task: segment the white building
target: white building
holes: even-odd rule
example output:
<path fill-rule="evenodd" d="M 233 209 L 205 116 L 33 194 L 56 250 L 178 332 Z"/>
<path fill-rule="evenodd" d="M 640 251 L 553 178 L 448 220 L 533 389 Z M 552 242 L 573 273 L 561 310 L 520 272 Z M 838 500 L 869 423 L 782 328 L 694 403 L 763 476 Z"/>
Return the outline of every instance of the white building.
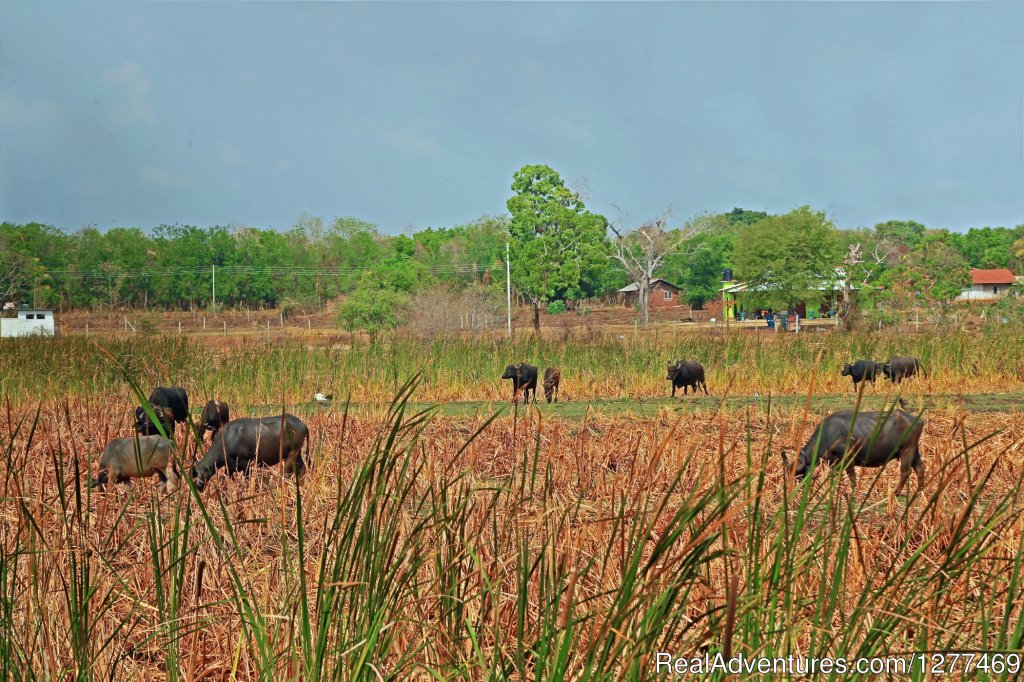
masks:
<path fill-rule="evenodd" d="M 958 296 L 958 300 L 994 300 L 1005 296 L 1011 287 L 1016 283 L 1016 279 L 1012 272 L 1006 269 L 970 269 L 971 285 L 963 289 L 962 293 Z"/>
<path fill-rule="evenodd" d="M 19 309 L 16 318 L 0 318 L 0 337 L 12 337 L 34 335 L 54 336 L 55 331 L 54 314 L 52 310 Z"/>

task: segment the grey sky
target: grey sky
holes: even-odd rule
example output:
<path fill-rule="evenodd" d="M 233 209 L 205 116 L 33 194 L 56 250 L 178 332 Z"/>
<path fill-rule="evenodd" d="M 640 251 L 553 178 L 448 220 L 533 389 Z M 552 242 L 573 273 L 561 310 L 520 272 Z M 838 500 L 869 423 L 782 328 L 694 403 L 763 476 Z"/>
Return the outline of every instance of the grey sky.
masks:
<path fill-rule="evenodd" d="M 736 206 L 780 212 L 805 203 L 827 210 L 840 227 L 866 226 L 888 218 L 917 219 L 934 228 L 1024 224 L 1024 2 L 486 3 L 177 2 L 113 3 L 0 1 L 0 220 L 48 222 L 65 228 L 239 223 L 286 229 L 302 211 L 326 218 L 354 214 L 388 230 L 464 223 L 482 214 L 503 214 L 513 172 L 525 163 L 549 163 L 567 179 L 587 179 L 593 208 L 616 220 L 620 206 L 633 224 L 672 208 L 677 221 L 703 211 L 724 211 Z"/>

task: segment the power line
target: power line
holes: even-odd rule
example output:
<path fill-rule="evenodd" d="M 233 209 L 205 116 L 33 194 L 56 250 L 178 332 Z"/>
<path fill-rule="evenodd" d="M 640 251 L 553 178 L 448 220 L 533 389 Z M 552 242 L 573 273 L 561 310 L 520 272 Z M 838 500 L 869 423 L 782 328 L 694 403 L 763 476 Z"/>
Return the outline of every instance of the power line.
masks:
<path fill-rule="evenodd" d="M 210 266 L 182 267 L 147 268 L 143 270 L 115 270 L 81 271 L 70 269 L 45 271 L 42 275 L 57 279 L 81 279 L 108 280 L 114 278 L 138 278 L 195 275 L 205 275 L 211 272 Z M 372 268 L 312 268 L 297 266 L 263 266 L 221 265 L 216 268 L 222 274 L 253 275 L 336 276 L 359 275 Z M 481 274 L 491 269 L 491 266 L 450 266 L 423 266 L 426 271 L 436 275 L 455 274 Z"/>

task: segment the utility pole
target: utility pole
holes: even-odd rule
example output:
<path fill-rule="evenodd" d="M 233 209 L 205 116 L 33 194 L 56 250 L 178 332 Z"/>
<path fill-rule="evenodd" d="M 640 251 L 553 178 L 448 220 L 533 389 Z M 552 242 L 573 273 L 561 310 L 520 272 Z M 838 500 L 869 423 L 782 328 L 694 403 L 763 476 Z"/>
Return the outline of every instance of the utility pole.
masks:
<path fill-rule="evenodd" d="M 216 283 L 215 264 L 211 266 L 212 268 L 212 306 L 215 307 L 216 305 Z"/>
<path fill-rule="evenodd" d="M 510 338 L 511 336 L 511 293 L 510 270 L 510 249 L 508 241 L 506 244 L 506 283 L 507 305 L 507 333 Z"/>

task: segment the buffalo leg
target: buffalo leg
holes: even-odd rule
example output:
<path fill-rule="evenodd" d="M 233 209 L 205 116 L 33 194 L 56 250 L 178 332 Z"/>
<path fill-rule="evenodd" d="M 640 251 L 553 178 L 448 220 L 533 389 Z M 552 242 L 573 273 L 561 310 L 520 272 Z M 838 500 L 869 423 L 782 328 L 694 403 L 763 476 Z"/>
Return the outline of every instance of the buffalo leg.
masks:
<path fill-rule="evenodd" d="M 174 468 L 173 464 L 169 464 L 165 472 L 166 483 L 165 488 L 168 493 L 173 492 L 178 488 L 178 478 Z"/>
<path fill-rule="evenodd" d="M 708 389 L 707 388 L 706 381 L 701 381 L 701 385 L 705 393 L 705 395 L 709 395 Z"/>
<path fill-rule="evenodd" d="M 900 471 L 900 480 L 894 494 L 895 496 L 899 496 L 909 478 L 911 468 L 909 464 L 904 464 L 901 460 Z"/>
<path fill-rule="evenodd" d="M 924 467 L 919 450 L 915 449 L 915 455 L 912 466 L 917 476 L 918 481 L 919 491 L 923 489 L 924 485 Z"/>

